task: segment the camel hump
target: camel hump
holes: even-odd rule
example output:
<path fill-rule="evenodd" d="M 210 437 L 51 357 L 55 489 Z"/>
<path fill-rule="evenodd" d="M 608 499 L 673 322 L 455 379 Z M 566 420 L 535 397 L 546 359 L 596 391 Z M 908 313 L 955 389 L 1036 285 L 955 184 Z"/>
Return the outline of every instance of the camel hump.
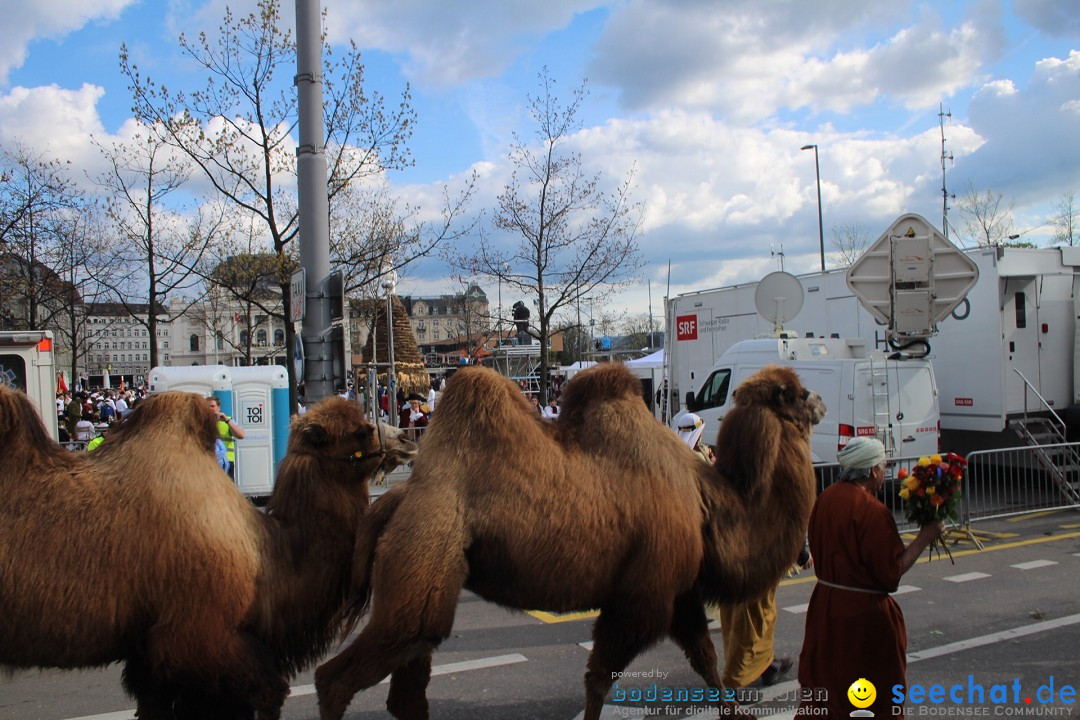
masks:
<path fill-rule="evenodd" d="M 578 373 L 567 384 L 562 392 L 560 416 L 571 417 L 580 414 L 589 406 L 599 402 L 607 402 L 624 398 L 641 398 L 642 391 L 639 379 L 621 363 L 604 363 Z"/>
<path fill-rule="evenodd" d="M 452 417 L 454 422 L 476 423 L 491 415 L 490 409 L 507 407 L 506 403 L 525 411 L 529 411 L 529 406 L 518 384 L 491 369 L 478 366 L 470 366 L 456 371 L 447 383 L 439 399 L 438 410 L 433 416 L 432 423 L 433 428 L 439 424 L 446 426 Z"/>

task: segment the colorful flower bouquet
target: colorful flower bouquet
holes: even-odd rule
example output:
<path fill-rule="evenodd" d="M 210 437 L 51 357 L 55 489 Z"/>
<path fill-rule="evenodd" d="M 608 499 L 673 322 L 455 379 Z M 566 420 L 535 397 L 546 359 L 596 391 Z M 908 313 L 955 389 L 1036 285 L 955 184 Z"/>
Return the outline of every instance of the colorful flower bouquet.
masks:
<path fill-rule="evenodd" d="M 961 496 L 961 486 L 967 461 L 959 455 L 950 452 L 944 457 L 936 454 L 930 457 L 921 457 L 910 472 L 905 468 L 900 468 L 896 477 L 903 483 L 899 495 L 903 501 L 907 520 L 921 527 L 934 522 L 957 519 L 956 503 Z M 939 536 L 930 546 L 930 553 L 938 545 L 952 558 L 943 537 Z"/>

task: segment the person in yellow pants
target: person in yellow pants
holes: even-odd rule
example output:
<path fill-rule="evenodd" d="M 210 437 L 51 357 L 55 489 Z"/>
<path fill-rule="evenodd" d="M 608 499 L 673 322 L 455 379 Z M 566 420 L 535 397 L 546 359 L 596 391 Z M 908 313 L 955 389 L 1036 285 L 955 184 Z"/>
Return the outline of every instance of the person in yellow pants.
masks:
<path fill-rule="evenodd" d="M 764 686 L 772 685 L 791 669 L 793 663 L 789 657 L 778 658 L 774 657 L 774 637 L 777 614 L 775 604 L 776 586 L 760 597 L 741 604 L 719 606 L 718 611 L 723 641 L 725 662 L 722 680 L 725 687 L 742 688 L 752 684 L 760 678 Z"/>

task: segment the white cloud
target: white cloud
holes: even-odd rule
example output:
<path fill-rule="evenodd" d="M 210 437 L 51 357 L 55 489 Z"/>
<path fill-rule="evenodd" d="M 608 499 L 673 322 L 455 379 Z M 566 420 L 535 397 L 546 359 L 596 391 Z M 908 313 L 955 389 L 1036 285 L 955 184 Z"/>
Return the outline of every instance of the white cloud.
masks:
<path fill-rule="evenodd" d="M 1004 193 L 1007 198 L 1015 198 L 1019 203 L 1048 202 L 1062 193 L 1078 190 L 1077 169 L 1080 165 L 1080 116 L 1072 108 L 1080 94 L 1080 51 L 1073 50 L 1066 58 L 1046 58 L 1037 63 L 1026 88 L 1018 88 L 1012 80 L 1000 79 L 986 83 L 974 96 L 968 108 L 967 122 L 986 142 L 967 157 L 957 157 L 956 172 L 959 192 L 964 192 L 970 183 L 975 189 Z"/>
<path fill-rule="evenodd" d="M 577 13 L 608 4 L 603 0 L 550 0 L 540 3 L 529 0 L 498 0 L 494 2 L 478 2 L 474 0 L 446 0 L 434 3 L 429 0 L 325 0 L 329 21 L 327 29 L 331 43 L 354 40 L 363 48 L 378 49 L 401 57 L 405 75 L 410 81 L 434 87 L 446 87 L 499 75 L 511 62 L 550 32 L 567 26 Z"/>
<path fill-rule="evenodd" d="M 1050 36 L 1063 37 L 1080 37 L 1080 15 L 1075 0 L 1014 0 L 1014 9 L 1017 14 L 1030 24 Z"/>
<path fill-rule="evenodd" d="M 0 0 L 0 17 L 4 18 L 0 26 L 0 84 L 5 84 L 10 70 L 21 66 L 27 57 L 28 47 L 32 41 L 42 38 L 59 39 L 91 22 L 115 20 L 123 10 L 137 0 L 36 0 L 30 3 L 19 0 Z"/>
<path fill-rule="evenodd" d="M 613 15 L 597 45 L 589 77 L 619 88 L 625 105 L 638 110 L 672 105 L 704 109 L 737 122 L 758 122 L 786 109 L 846 112 L 884 97 L 906 107 L 926 108 L 977 79 L 982 59 L 1001 51 L 1000 20 L 989 4 L 975 6 L 967 22 L 952 30 L 941 30 L 939 18 L 924 7 L 919 18 L 905 19 L 906 8 L 901 3 L 836 0 L 824 4 L 793 1 L 771 5 L 772 11 L 763 13 L 759 2 L 694 3 L 690 12 L 684 3 L 673 4 L 656 0 L 634 0 Z"/>
<path fill-rule="evenodd" d="M 96 107 L 105 92 L 102 88 L 84 83 L 78 90 L 63 89 L 55 85 L 33 88 L 15 87 L 0 96 L 0 144 L 7 146 L 18 143 L 31 148 L 44 155 L 69 161 L 74 168 L 93 167 L 97 152 L 90 142 L 91 135 L 105 134 Z M 75 176 L 76 182 L 85 180 Z"/>

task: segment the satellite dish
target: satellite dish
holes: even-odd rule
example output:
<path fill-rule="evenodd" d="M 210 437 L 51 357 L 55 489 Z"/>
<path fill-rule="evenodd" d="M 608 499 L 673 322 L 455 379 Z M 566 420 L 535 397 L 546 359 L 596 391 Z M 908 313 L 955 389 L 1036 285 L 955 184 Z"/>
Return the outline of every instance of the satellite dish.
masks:
<path fill-rule="evenodd" d="M 798 315 L 802 307 L 804 298 L 802 285 L 796 277 L 786 272 L 778 271 L 766 275 L 759 283 L 755 291 L 755 306 L 760 316 L 773 323 L 775 331 L 782 330 L 784 323 L 788 322 Z"/>
<path fill-rule="evenodd" d="M 847 270 L 846 283 L 861 304 L 880 323 L 887 327 L 886 338 L 894 348 L 906 347 L 909 342 L 923 342 L 937 333 L 937 324 L 950 314 L 964 299 L 978 279 L 978 267 L 966 254 L 950 242 L 928 221 L 920 215 L 909 213 L 898 218 Z"/>

